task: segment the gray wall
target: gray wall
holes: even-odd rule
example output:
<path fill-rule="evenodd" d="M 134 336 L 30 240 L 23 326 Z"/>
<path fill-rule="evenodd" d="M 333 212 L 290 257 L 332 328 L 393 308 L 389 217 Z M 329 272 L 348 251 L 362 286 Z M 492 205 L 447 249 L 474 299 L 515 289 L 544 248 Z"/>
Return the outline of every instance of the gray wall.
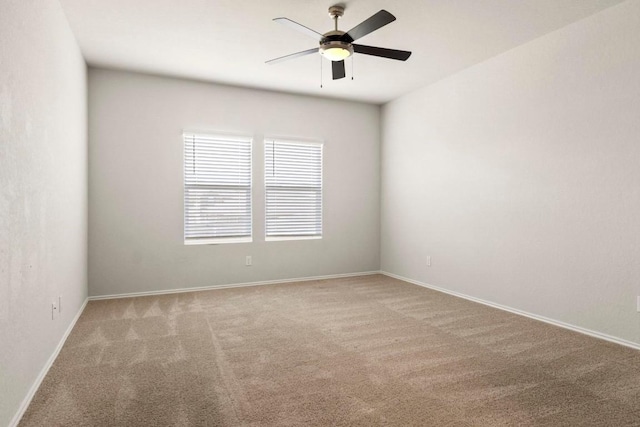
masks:
<path fill-rule="evenodd" d="M 57 0 L 39 1 L 3 1 L 0 7 L 0 425 L 7 425 L 17 412 L 21 403 L 63 336 L 87 296 L 87 100 L 86 67 Z M 56 320 L 51 320 L 51 301 L 63 295 L 63 310 Z"/>
<path fill-rule="evenodd" d="M 640 343 L 640 313 L 636 312 L 636 296 L 640 294 L 640 60 L 640 1 L 628 1 L 512 50 L 433 85 L 403 96 L 383 107 L 381 268 L 386 271 L 425 283 Z M 426 256 L 431 256 L 431 267 L 427 267 Z"/>
<path fill-rule="evenodd" d="M 89 291 L 92 296 L 162 290 L 379 270 L 379 106 L 274 93 L 101 69 L 89 69 L 90 146 L 89 151 Z M 183 245 L 182 129 L 236 132 L 254 135 L 254 242 L 245 244 Z M 324 238 L 319 240 L 264 242 L 263 135 L 324 139 Z M 244 266 L 247 254 L 253 257 L 253 267 Z"/>

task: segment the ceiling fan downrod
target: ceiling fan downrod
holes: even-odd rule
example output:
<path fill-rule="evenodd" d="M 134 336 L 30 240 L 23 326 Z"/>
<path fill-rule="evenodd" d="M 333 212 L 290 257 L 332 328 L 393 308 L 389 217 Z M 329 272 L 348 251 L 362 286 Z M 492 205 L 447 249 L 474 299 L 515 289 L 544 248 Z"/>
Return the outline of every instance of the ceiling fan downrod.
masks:
<path fill-rule="evenodd" d="M 334 21 L 335 25 L 334 30 L 338 32 L 338 19 L 344 15 L 344 10 L 345 10 L 344 6 L 339 5 L 330 6 L 328 11 L 330 16 L 331 16 Z"/>

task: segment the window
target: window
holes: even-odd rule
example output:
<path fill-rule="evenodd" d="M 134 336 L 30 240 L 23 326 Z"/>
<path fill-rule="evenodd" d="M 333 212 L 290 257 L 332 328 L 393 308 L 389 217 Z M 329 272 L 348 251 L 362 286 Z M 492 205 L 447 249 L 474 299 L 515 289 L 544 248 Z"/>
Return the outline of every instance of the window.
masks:
<path fill-rule="evenodd" d="M 252 238 L 251 185 L 251 167 L 252 151 L 250 138 L 184 133 L 184 244 L 250 242 Z"/>
<path fill-rule="evenodd" d="M 265 145 L 266 225 L 266 240 L 278 240 L 312 238 L 322 238 L 322 144 L 273 140 L 266 140 Z"/>

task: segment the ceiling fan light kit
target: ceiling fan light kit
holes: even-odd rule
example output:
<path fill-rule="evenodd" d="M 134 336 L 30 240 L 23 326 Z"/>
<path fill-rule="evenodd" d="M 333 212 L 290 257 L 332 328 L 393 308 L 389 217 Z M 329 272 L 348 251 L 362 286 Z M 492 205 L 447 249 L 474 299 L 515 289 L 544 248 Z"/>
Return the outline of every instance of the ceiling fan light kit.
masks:
<path fill-rule="evenodd" d="M 343 42 L 337 41 L 332 41 L 323 44 L 320 48 L 320 52 L 323 56 L 331 61 L 340 61 L 345 59 L 352 55 L 354 51 L 352 46 Z"/>
<path fill-rule="evenodd" d="M 343 60 L 357 53 L 404 61 L 409 58 L 412 52 L 354 44 L 354 41 L 394 21 L 395 17 L 384 9 L 380 11 L 347 32 L 338 30 L 338 20 L 344 13 L 344 7 L 339 5 L 329 7 L 329 14 L 334 21 L 334 30 L 321 34 L 303 25 L 284 17 L 273 20 L 315 38 L 319 42 L 319 47 L 273 59 L 265 63 L 272 64 L 318 52 L 332 62 L 332 76 L 334 80 L 344 78 L 346 74 Z"/>

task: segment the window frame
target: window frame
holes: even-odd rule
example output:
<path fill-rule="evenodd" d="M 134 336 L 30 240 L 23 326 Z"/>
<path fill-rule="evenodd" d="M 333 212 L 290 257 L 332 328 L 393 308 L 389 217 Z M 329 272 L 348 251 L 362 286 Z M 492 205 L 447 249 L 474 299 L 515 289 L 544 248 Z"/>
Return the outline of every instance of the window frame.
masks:
<path fill-rule="evenodd" d="M 324 141 L 320 140 L 314 140 L 296 139 L 273 137 L 264 137 L 263 154 L 264 204 L 264 237 L 266 242 L 283 241 L 312 240 L 321 240 L 324 236 L 324 145 Z M 320 226 L 320 235 L 296 235 L 268 236 L 268 202 L 267 165 L 267 147 L 269 143 L 280 143 L 294 145 L 302 145 L 319 146 L 320 150 L 320 184 L 319 188 L 320 200 L 320 216 L 319 220 Z"/>
<path fill-rule="evenodd" d="M 196 245 L 210 245 L 240 243 L 253 243 L 253 192 L 254 188 L 253 181 L 253 157 L 254 149 L 253 144 L 254 140 L 253 136 L 245 134 L 235 134 L 212 131 L 194 131 L 184 130 L 182 134 L 183 165 L 182 163 L 183 189 L 183 243 L 185 246 Z M 248 187 L 249 193 L 249 236 L 199 237 L 187 238 L 187 187 L 197 188 L 197 185 L 191 184 L 187 184 L 187 178 L 186 169 L 187 165 L 186 152 L 187 136 L 195 137 L 199 136 L 227 142 L 247 143 L 249 148 L 249 183 Z M 216 187 L 216 185 L 203 185 L 203 187 Z"/>

